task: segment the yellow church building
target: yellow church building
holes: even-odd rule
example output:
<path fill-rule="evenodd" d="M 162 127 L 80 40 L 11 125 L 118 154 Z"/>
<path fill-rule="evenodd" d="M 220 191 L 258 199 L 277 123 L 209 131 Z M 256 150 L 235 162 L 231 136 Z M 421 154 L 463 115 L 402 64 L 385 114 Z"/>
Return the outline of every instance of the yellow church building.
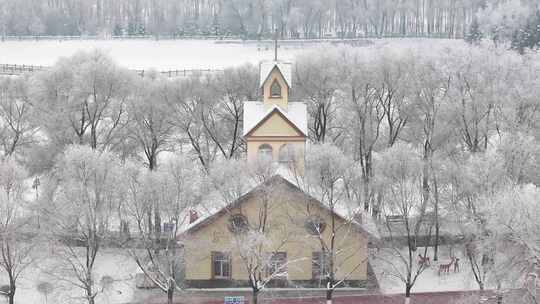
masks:
<path fill-rule="evenodd" d="M 282 176 L 277 175 L 257 186 L 234 202 L 211 215 L 194 223 L 183 234 L 185 269 L 185 285 L 196 288 L 248 287 L 251 266 L 263 267 L 262 276 L 274 273 L 267 285 L 277 287 L 323 287 L 329 267 L 329 259 L 321 244 L 330 242 L 333 227 L 337 227 L 335 241 L 335 255 L 332 261 L 336 280 L 343 280 L 342 286 L 364 287 L 368 280 L 368 243 L 372 235 L 357 219 L 350 219 L 333 211 Z M 292 163 L 303 170 L 307 130 L 307 111 L 305 103 L 289 101 L 289 95 L 292 85 L 292 69 L 290 63 L 274 61 L 260 63 L 260 86 L 263 98 L 262 102 L 249 101 L 244 103 L 244 136 L 247 143 L 247 161 L 268 160 L 287 165 Z"/>

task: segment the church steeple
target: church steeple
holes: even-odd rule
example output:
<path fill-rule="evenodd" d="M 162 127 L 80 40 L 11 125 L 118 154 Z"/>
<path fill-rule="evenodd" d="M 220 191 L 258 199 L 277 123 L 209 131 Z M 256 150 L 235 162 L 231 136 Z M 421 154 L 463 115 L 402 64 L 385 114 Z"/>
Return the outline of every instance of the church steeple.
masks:
<path fill-rule="evenodd" d="M 263 102 L 266 110 L 268 109 L 275 105 L 276 105 L 287 111 L 289 99 L 289 92 L 291 87 L 292 73 L 292 64 L 287 62 L 279 61 L 278 58 L 278 49 L 277 30 L 276 32 L 274 42 L 274 61 L 263 61 L 260 65 L 260 86 L 263 97 Z"/>
<path fill-rule="evenodd" d="M 247 144 L 247 160 L 252 163 L 261 160 L 270 160 L 289 169 L 294 168 L 298 174 L 302 174 L 303 170 L 305 145 L 307 134 L 307 108 L 304 102 L 289 102 L 289 94 L 292 83 L 292 64 L 278 60 L 277 31 L 274 41 L 274 60 L 260 62 L 260 81 L 259 85 L 262 93 L 262 102 L 244 102 L 244 129 L 243 134 Z"/>
<path fill-rule="evenodd" d="M 280 106 L 283 110 L 287 110 L 289 96 L 289 92 L 291 87 L 291 64 L 277 61 L 272 61 L 268 62 L 261 62 L 260 67 L 260 75 L 261 79 L 260 86 L 262 92 L 265 108 L 268 109 L 274 105 Z"/>
<path fill-rule="evenodd" d="M 278 34 L 277 29 L 276 29 L 274 37 L 274 61 L 278 62 Z"/>

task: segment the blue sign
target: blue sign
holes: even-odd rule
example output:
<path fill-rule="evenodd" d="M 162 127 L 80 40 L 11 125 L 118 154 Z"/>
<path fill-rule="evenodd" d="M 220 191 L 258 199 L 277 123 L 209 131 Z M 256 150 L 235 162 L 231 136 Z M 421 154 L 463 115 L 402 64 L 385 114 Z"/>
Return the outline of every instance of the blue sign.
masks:
<path fill-rule="evenodd" d="M 245 302 L 244 296 L 226 296 L 228 297 L 224 297 L 224 304 L 244 304 Z"/>

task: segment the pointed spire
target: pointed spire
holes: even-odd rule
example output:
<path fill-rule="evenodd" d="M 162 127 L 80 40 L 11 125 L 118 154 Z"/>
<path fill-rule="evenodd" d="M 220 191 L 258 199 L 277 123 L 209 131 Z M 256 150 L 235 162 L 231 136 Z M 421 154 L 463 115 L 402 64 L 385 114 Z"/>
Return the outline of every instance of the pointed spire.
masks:
<path fill-rule="evenodd" d="M 274 36 L 274 50 L 275 52 L 274 61 L 277 61 L 278 59 L 278 31 L 276 28 Z"/>

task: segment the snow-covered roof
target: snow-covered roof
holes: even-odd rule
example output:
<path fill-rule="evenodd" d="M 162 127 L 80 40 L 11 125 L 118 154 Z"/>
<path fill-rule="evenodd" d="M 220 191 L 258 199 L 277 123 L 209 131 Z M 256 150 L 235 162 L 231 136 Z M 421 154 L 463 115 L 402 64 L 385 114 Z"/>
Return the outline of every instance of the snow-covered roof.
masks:
<path fill-rule="evenodd" d="M 292 181 L 286 178 L 280 174 L 276 174 L 270 179 L 255 187 L 234 202 L 202 217 L 196 221 L 186 226 L 182 233 L 183 234 L 194 232 L 203 226 L 210 224 L 214 220 L 230 210 L 235 208 L 244 202 L 250 197 L 254 195 L 258 195 L 261 188 L 270 184 L 274 184 L 278 183 L 286 186 L 295 191 L 299 192 L 310 201 L 318 204 L 320 207 L 333 213 L 342 219 L 347 221 L 348 216 L 337 210 L 332 210 L 327 206 L 308 194 L 302 190 Z M 360 232 L 365 234 L 370 240 L 376 240 L 380 237 L 376 229 L 373 229 L 374 225 L 369 216 L 364 216 L 361 222 L 354 220 L 350 221 Z"/>
<path fill-rule="evenodd" d="M 287 111 L 276 105 L 275 105 L 265 110 L 264 103 L 262 102 L 248 101 L 243 104 L 243 134 L 244 136 L 250 132 L 253 128 L 274 111 L 277 110 L 299 129 L 304 135 L 308 135 L 307 116 L 307 107 L 305 103 L 301 102 L 289 102 L 288 104 Z"/>
<path fill-rule="evenodd" d="M 277 61 L 262 61 L 260 64 L 260 87 L 262 87 L 265 81 L 268 77 L 274 67 L 277 66 L 284 78 L 290 89 L 292 86 L 292 64 L 287 62 Z"/>

